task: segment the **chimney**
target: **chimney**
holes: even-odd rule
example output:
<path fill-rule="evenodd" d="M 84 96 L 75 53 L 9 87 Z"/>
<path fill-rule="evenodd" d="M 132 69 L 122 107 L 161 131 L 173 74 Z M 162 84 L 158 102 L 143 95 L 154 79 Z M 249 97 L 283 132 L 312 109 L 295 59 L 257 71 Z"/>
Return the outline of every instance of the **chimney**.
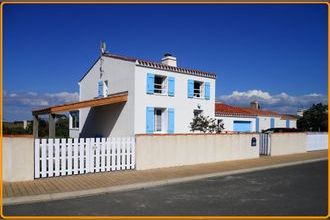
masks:
<path fill-rule="evenodd" d="M 254 109 L 260 109 L 260 106 L 258 101 L 253 101 L 250 103 L 250 107 Z"/>
<path fill-rule="evenodd" d="M 177 64 L 176 57 L 172 56 L 172 54 L 168 53 L 166 53 L 162 59 L 162 64 L 168 65 L 170 66 L 177 67 Z"/>

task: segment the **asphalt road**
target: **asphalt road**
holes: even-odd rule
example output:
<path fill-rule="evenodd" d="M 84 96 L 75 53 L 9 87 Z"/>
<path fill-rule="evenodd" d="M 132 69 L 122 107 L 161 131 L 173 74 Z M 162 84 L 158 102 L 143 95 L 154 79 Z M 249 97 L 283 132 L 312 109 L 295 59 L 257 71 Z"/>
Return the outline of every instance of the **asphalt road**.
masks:
<path fill-rule="evenodd" d="M 94 196 L 32 204 L 4 206 L 4 214 L 8 216 L 11 215 L 327 215 L 327 161 L 316 162 L 249 173 L 210 178 L 191 182 L 177 184 L 138 190 L 122 192 L 110 193 Z"/>

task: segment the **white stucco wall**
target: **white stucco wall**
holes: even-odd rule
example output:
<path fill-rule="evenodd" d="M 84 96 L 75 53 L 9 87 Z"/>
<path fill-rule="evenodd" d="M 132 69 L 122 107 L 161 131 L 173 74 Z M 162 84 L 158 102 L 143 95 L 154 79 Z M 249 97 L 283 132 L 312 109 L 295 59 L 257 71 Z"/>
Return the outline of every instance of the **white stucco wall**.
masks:
<path fill-rule="evenodd" d="M 26 181 L 34 179 L 34 141 L 33 137 L 22 137 L 16 136 L 18 137 L 2 137 L 2 178 L 4 182 Z"/>
<path fill-rule="evenodd" d="M 270 138 L 271 156 L 284 155 L 289 154 L 302 153 L 306 152 L 307 140 L 307 134 L 305 133 L 273 133 Z"/>
<path fill-rule="evenodd" d="M 284 127 L 285 129 L 286 125 L 286 119 L 284 119 L 276 118 L 275 123 L 275 127 Z M 296 120 L 289 120 L 289 128 L 297 128 L 296 124 Z"/>
<path fill-rule="evenodd" d="M 261 132 L 263 130 L 270 128 L 270 117 L 266 117 L 258 116 L 259 120 L 259 131 Z"/>
<path fill-rule="evenodd" d="M 224 130 L 222 131 L 234 131 L 233 125 L 234 123 L 234 121 L 251 121 L 251 131 L 249 132 L 255 132 L 256 130 L 256 118 L 248 117 L 235 117 L 219 116 L 214 117 L 217 119 L 222 119 L 223 121 L 224 126 Z"/>
<path fill-rule="evenodd" d="M 290 120 L 290 125 L 289 123 L 290 127 L 291 128 L 297 128 L 297 120 Z"/>
<path fill-rule="evenodd" d="M 271 118 L 274 118 L 275 120 L 274 127 L 285 127 L 286 123 L 285 125 L 285 119 L 284 121 L 280 119 L 280 117 L 263 116 L 258 116 L 259 120 L 259 131 L 261 132 L 263 130 L 270 128 L 270 124 Z"/>
<path fill-rule="evenodd" d="M 136 169 L 141 170 L 176 166 L 198 164 L 234 160 L 255 158 L 259 158 L 259 135 L 255 134 L 219 134 L 215 135 L 209 134 L 193 135 L 140 135 L 136 136 Z M 254 136 L 257 141 L 257 146 L 251 146 L 251 140 Z"/>
<path fill-rule="evenodd" d="M 89 137 L 100 136 L 104 137 L 113 136 L 129 136 L 134 135 L 134 81 L 135 75 L 134 73 L 135 63 L 106 57 L 104 57 L 103 67 L 104 73 L 101 79 L 104 80 L 108 80 L 108 84 L 109 94 L 111 94 L 128 91 L 128 101 L 125 103 L 121 103 L 110 105 L 91 108 L 80 109 L 80 123 L 79 128 L 81 137 Z M 96 98 L 98 94 L 98 82 L 100 79 L 100 61 L 98 61 L 80 83 L 80 101 Z"/>
<path fill-rule="evenodd" d="M 137 66 L 135 73 L 135 124 L 135 134 L 141 134 L 146 133 L 146 107 L 175 108 L 175 123 L 174 127 L 175 133 L 186 133 L 190 132 L 189 125 L 194 115 L 192 110 L 197 109 L 197 105 L 200 104 L 204 115 L 214 118 L 215 88 L 215 79 L 191 75 L 148 68 Z M 173 97 L 163 95 L 151 94 L 147 94 L 146 90 L 147 84 L 147 73 L 152 73 L 157 75 L 171 76 L 175 78 L 175 96 Z M 187 87 L 188 79 L 201 81 L 210 83 L 210 99 L 206 100 L 203 98 L 188 98 L 187 92 L 188 86 Z"/>
<path fill-rule="evenodd" d="M 306 150 L 308 151 L 312 151 L 323 150 L 328 149 L 328 132 L 307 132 L 307 139 Z"/>
<path fill-rule="evenodd" d="M 80 133 L 79 130 L 79 129 L 74 128 L 70 128 L 69 131 L 69 137 L 72 138 L 78 138 Z"/>
<path fill-rule="evenodd" d="M 284 128 L 286 127 L 286 120 L 283 120 L 279 118 L 275 118 L 275 127 L 279 127 Z"/>

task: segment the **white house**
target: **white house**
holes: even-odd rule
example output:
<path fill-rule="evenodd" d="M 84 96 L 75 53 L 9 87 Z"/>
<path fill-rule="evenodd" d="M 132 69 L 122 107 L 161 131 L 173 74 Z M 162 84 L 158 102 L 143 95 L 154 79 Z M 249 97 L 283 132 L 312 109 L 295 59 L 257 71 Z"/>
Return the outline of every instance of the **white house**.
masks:
<path fill-rule="evenodd" d="M 195 115 L 201 114 L 224 121 L 224 132 L 258 132 L 270 128 L 279 127 L 296 128 L 296 117 L 281 114 L 271 111 L 261 110 L 258 102 L 252 102 L 250 107 L 238 107 L 215 102 L 216 87 L 216 74 L 197 70 L 178 67 L 176 57 L 166 53 L 159 63 L 145 60 L 111 54 L 103 51 L 101 55 L 79 82 L 79 102 L 71 103 L 40 109 L 33 111 L 33 131 L 34 137 L 38 137 L 38 115 L 49 114 L 49 137 L 55 137 L 55 114 L 62 112 L 69 112 L 69 137 L 98 137 L 121 136 L 133 136 L 137 134 L 157 134 L 190 133 L 190 124 Z"/>
<path fill-rule="evenodd" d="M 214 117 L 215 89 L 216 74 L 196 70 L 178 67 L 176 58 L 170 54 L 165 54 L 160 63 L 134 58 L 125 57 L 102 52 L 102 55 L 94 64 L 82 78 L 79 83 L 79 100 L 81 104 L 86 100 L 96 100 L 114 96 L 117 94 L 127 93 L 127 101 L 113 104 L 94 107 L 81 108 L 77 111 L 70 111 L 70 137 L 97 137 L 120 136 L 131 136 L 136 134 L 153 133 L 186 133 L 190 132 L 189 125 L 195 114 L 202 114 L 207 116 Z"/>
<path fill-rule="evenodd" d="M 233 106 L 222 103 L 215 103 L 215 118 L 222 121 L 224 125 L 224 131 L 229 132 L 260 132 L 269 128 L 297 128 L 296 122 L 297 118 L 290 115 L 280 114 L 276 112 L 272 111 L 265 110 L 261 110 L 258 102 L 254 101 L 255 102 L 251 102 L 250 107 L 243 107 Z"/>

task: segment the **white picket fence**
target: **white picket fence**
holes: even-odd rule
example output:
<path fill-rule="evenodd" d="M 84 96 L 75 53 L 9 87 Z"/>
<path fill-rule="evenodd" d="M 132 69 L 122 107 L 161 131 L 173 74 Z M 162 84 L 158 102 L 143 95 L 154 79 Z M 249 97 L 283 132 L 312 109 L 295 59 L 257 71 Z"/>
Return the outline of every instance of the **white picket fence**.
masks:
<path fill-rule="evenodd" d="M 135 169 L 135 141 L 134 137 L 115 137 L 113 138 L 96 138 L 52 139 L 35 139 L 35 178 L 39 178 L 80 174 L 109 171 Z"/>

